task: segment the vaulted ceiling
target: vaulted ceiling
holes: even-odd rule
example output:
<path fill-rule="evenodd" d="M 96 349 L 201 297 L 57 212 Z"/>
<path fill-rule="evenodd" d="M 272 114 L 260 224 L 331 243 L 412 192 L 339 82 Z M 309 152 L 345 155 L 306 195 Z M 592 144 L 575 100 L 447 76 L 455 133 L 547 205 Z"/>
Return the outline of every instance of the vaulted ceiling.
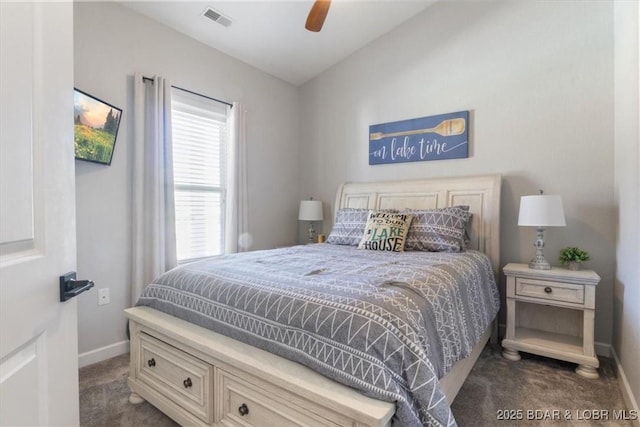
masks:
<path fill-rule="evenodd" d="M 307 31 L 304 26 L 308 14 L 313 4 L 313 0 L 290 0 L 286 1 L 266 0 L 259 1 L 236 0 L 232 1 L 123 1 L 122 4 L 199 41 L 296 86 L 304 83 L 372 41 L 423 11 L 437 0 L 333 0 L 322 30 L 317 33 Z M 231 20 L 228 28 L 203 15 L 208 8 Z"/>

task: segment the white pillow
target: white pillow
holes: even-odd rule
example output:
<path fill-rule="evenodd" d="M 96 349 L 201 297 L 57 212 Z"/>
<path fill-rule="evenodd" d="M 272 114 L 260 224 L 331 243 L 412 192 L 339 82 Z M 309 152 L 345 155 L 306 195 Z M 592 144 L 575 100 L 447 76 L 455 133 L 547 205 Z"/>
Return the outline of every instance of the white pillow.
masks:
<path fill-rule="evenodd" d="M 378 211 L 370 211 L 368 217 L 363 236 L 358 246 L 360 249 L 386 251 L 400 252 L 404 251 L 405 241 L 406 236 L 409 230 L 413 215 L 404 213 L 393 213 Z"/>

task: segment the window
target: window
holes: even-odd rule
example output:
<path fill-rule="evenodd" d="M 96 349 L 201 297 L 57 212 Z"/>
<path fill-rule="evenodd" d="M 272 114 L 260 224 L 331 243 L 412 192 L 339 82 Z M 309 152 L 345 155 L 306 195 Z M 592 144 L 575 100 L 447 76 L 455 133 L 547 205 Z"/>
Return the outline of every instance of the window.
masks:
<path fill-rule="evenodd" d="M 176 234 L 178 263 L 222 254 L 224 250 L 225 174 L 225 154 L 227 109 L 224 104 L 174 88 L 172 92 L 172 120 Z"/>

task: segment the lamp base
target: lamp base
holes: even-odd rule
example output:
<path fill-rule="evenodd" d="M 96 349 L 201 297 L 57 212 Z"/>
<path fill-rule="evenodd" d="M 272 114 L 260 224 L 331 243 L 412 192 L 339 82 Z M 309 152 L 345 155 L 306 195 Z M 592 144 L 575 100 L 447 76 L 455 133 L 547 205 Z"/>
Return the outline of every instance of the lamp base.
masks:
<path fill-rule="evenodd" d="M 536 249 L 536 253 L 534 257 L 529 264 L 529 268 L 539 270 L 551 270 L 551 265 L 545 258 L 543 254 L 544 243 L 544 239 L 543 235 L 544 229 L 541 227 L 537 227 L 537 238 L 533 245 Z"/>
<path fill-rule="evenodd" d="M 531 269 L 542 270 L 550 270 L 551 266 L 549 262 L 543 257 L 545 256 L 540 256 L 536 255 L 529 263 L 529 268 Z"/>
<path fill-rule="evenodd" d="M 310 221 L 309 223 L 308 234 L 308 243 L 316 243 L 314 242 L 315 238 L 315 230 L 313 226 L 313 222 Z"/>

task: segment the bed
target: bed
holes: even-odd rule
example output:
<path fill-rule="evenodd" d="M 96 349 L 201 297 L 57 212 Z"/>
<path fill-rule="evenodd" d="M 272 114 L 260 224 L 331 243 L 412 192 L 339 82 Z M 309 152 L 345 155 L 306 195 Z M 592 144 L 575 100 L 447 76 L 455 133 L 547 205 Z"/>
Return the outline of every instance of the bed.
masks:
<path fill-rule="evenodd" d="M 150 284 L 136 307 L 127 310 L 131 333 L 130 402 L 135 403 L 146 399 L 182 425 L 268 426 L 307 425 L 329 426 L 456 425 L 449 406 L 493 331 L 498 302 L 494 278 L 499 264 L 499 222 L 500 176 L 488 176 L 372 183 L 346 183 L 339 188 L 334 208 L 384 210 L 441 208 L 464 205 L 472 212 L 467 249 L 464 253 L 390 252 L 368 251 L 345 245 L 318 244 L 225 256 L 213 262 L 195 263 L 173 270 Z"/>

